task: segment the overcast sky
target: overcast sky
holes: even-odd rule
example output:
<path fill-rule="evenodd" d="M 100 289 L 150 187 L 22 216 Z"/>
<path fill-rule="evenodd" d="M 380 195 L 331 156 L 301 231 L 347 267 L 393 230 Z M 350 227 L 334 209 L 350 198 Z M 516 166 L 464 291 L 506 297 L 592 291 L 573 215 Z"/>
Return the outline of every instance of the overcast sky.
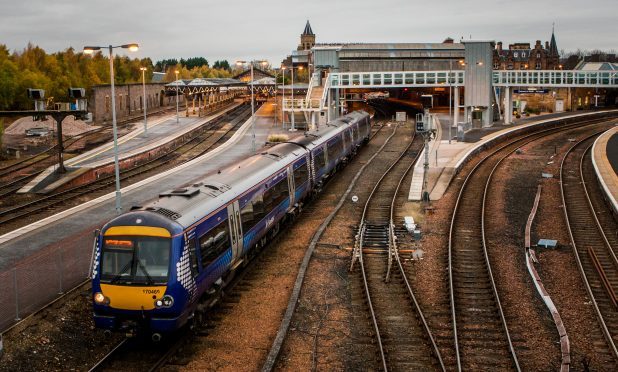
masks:
<path fill-rule="evenodd" d="M 159 0 L 0 0 L 0 44 L 6 44 L 10 50 L 20 50 L 30 41 L 51 53 L 71 46 L 80 51 L 84 45 L 101 45 L 139 42 L 141 49 L 135 57 L 150 57 L 155 61 L 161 58 L 203 56 L 212 62 L 218 59 L 228 59 L 231 63 L 239 59 L 266 59 L 276 66 L 297 44 L 308 18 L 319 42 L 442 42 L 446 37 L 502 41 L 506 44 L 513 42 L 549 41 L 554 21 L 558 48 L 567 51 L 582 49 L 618 49 L 618 0 L 527 0 L 505 1 L 458 0 L 424 1 L 402 0 L 309 0 L 305 1 L 289 0 L 234 1 L 190 0 L 179 1 Z"/>

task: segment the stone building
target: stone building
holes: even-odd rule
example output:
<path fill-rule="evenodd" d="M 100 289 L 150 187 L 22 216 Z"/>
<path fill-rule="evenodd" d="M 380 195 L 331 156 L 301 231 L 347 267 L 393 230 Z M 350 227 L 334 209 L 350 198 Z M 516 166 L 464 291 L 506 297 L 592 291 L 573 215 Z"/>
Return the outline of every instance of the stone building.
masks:
<path fill-rule="evenodd" d="M 510 44 L 508 49 L 503 49 L 503 42 L 497 42 L 494 52 L 493 61 L 493 70 L 552 70 L 561 68 L 559 54 L 554 33 L 552 30 L 551 40 L 543 46 L 540 40 L 536 41 L 535 45 L 531 47 L 530 43 L 518 43 Z"/>
<path fill-rule="evenodd" d="M 138 118 L 143 115 L 143 109 L 144 101 L 142 83 L 132 83 L 115 85 L 116 103 L 116 117 L 117 121 Z M 112 118 L 111 101 L 111 85 L 97 85 L 92 87 L 88 95 L 88 107 L 93 116 L 94 123 L 102 123 L 111 122 Z M 160 110 L 167 107 L 173 107 L 176 103 L 175 96 L 166 96 L 164 92 L 165 87 L 165 83 L 146 83 L 146 101 L 148 113 Z M 179 102 L 184 105 L 184 97 L 180 94 Z"/>
<path fill-rule="evenodd" d="M 297 50 L 310 50 L 315 44 L 316 37 L 311 28 L 309 21 L 307 19 L 307 22 L 305 28 L 303 32 L 300 36 L 300 43 L 298 46 Z"/>

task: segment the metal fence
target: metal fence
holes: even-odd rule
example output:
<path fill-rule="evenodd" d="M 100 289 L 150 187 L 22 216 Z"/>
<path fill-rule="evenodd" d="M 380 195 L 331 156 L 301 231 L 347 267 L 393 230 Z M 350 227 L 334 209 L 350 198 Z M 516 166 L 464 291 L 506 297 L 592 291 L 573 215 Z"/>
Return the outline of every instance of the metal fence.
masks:
<path fill-rule="evenodd" d="M 18 262 L 10 268 L 0 272 L 0 332 L 6 329 L 21 319 L 35 311 L 85 280 L 88 275 L 92 251 L 93 237 L 90 233 L 90 243 L 85 243 L 89 240 L 85 235 L 76 241 L 47 248 Z"/>

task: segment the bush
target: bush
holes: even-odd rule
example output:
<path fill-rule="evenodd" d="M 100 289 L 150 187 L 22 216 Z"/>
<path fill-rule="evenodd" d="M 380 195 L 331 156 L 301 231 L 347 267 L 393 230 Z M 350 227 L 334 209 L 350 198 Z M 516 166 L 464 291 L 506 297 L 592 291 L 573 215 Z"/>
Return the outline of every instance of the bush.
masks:
<path fill-rule="evenodd" d="M 289 138 L 287 135 L 283 134 L 272 134 L 268 137 L 267 141 L 272 143 L 283 142 L 287 141 Z"/>

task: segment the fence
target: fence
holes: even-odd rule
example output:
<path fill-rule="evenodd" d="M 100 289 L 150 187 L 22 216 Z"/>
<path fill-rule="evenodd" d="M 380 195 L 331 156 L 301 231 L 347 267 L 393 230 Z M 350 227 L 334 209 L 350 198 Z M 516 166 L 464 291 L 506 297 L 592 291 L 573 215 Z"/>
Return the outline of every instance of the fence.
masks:
<path fill-rule="evenodd" d="M 93 233 L 85 233 L 79 235 L 76 239 L 46 248 L 34 255 L 28 257 L 0 273 L 0 333 L 17 321 L 36 311 L 46 304 L 58 297 L 62 293 L 71 289 L 84 280 L 88 276 L 92 251 Z"/>

